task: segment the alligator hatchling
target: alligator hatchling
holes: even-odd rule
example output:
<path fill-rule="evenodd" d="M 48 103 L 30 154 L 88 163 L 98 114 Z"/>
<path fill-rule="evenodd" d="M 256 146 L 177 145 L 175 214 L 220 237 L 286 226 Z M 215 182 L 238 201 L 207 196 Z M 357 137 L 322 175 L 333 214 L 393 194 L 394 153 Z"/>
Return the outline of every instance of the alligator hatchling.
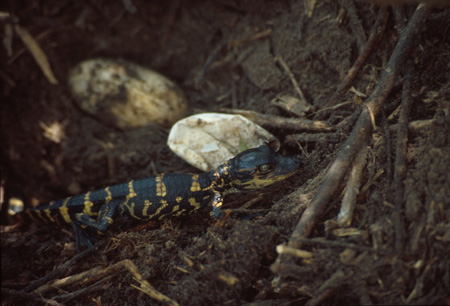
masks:
<path fill-rule="evenodd" d="M 89 228 L 104 233 L 113 222 L 113 218 L 118 214 L 124 214 L 140 220 L 160 220 L 167 216 L 178 216 L 194 212 L 209 205 L 211 206 L 211 215 L 217 218 L 221 216 L 220 209 L 225 195 L 231 193 L 262 188 L 283 180 L 292 175 L 299 169 L 300 163 L 299 159 L 295 157 L 286 157 L 274 151 L 266 144 L 257 148 L 247 150 L 238 154 L 212 171 L 198 174 L 178 173 L 163 174 L 135 180 L 55 201 L 45 203 L 36 208 L 25 210 L 24 215 L 35 221 L 71 223 L 74 231 L 77 249 L 85 245 L 92 249 L 95 239 L 87 232 Z"/>

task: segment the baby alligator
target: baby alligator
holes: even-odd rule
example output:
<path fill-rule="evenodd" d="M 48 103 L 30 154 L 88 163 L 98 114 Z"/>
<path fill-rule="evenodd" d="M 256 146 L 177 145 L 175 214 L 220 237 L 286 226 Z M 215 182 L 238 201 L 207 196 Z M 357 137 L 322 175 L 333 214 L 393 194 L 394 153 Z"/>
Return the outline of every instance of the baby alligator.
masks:
<path fill-rule="evenodd" d="M 300 161 L 294 157 L 286 157 L 274 152 L 267 144 L 256 148 L 247 150 L 238 154 L 212 171 L 198 174 L 177 173 L 163 174 L 135 180 L 59 200 L 43 204 L 37 208 L 25 210 L 26 214 L 35 221 L 71 223 L 74 231 L 77 249 L 84 245 L 92 249 L 94 240 L 85 229 L 93 229 L 103 233 L 113 222 L 114 217 L 117 213 L 128 215 L 139 220 L 160 220 L 167 216 L 177 216 L 191 213 L 210 205 L 212 216 L 219 218 L 224 196 L 229 193 L 257 189 L 264 187 L 285 179 L 295 173 L 300 165 Z"/>

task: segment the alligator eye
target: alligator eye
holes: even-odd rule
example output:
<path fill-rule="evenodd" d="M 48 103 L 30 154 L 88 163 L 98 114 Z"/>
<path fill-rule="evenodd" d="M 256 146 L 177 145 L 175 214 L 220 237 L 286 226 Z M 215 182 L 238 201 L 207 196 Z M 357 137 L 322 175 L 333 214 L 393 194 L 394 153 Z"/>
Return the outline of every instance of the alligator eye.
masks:
<path fill-rule="evenodd" d="M 261 173 L 266 173 L 271 171 L 273 167 L 273 165 L 271 164 L 263 164 L 258 167 L 258 171 Z"/>

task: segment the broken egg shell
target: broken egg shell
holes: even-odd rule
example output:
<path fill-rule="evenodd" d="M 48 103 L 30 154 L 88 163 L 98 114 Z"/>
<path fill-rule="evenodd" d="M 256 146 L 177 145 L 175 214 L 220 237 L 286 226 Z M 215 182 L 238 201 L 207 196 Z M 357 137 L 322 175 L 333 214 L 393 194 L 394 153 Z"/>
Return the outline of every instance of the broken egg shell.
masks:
<path fill-rule="evenodd" d="M 158 73 L 149 69 L 124 60 L 92 59 L 81 62 L 71 70 L 68 81 L 71 92 L 78 106 L 84 111 L 105 124 L 122 129 L 130 129 L 144 126 L 153 123 L 169 126 L 184 116 L 187 109 L 187 101 L 181 90 L 170 80 Z"/>
<path fill-rule="evenodd" d="M 244 143 L 247 148 L 254 148 L 260 146 L 267 142 L 275 143 L 279 148 L 279 140 L 267 131 L 255 123 L 240 115 L 235 115 L 215 113 L 204 113 L 185 118 L 177 122 L 170 131 L 167 144 L 175 154 L 193 166 L 203 171 L 209 171 L 217 167 L 226 161 L 232 158 L 239 153 L 240 142 Z"/>

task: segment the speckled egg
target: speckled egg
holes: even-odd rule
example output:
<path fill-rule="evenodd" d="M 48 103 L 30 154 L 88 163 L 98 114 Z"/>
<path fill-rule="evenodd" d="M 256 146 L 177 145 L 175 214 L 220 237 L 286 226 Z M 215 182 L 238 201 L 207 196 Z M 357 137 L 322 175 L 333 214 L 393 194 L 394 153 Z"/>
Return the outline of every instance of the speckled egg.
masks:
<path fill-rule="evenodd" d="M 181 90 L 170 80 L 158 73 L 149 69 L 124 60 L 92 59 L 80 63 L 70 71 L 68 83 L 75 101 L 81 109 L 105 124 L 122 129 L 130 129 L 144 126 L 153 123 L 169 126 L 184 116 L 187 109 L 187 101 Z"/>

